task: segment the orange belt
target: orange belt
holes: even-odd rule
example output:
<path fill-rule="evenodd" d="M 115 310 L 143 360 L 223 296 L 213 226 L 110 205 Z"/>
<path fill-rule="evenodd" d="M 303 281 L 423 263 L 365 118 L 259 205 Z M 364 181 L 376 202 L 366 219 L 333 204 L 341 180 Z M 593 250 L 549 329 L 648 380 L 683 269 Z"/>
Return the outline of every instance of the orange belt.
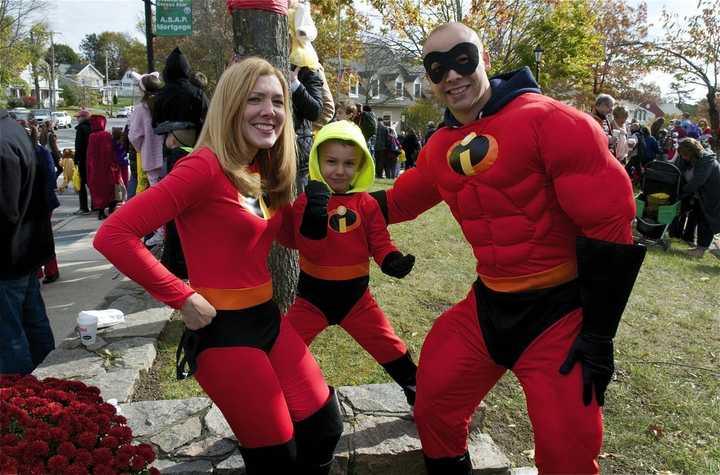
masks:
<path fill-rule="evenodd" d="M 369 261 L 359 264 L 343 266 L 323 266 L 312 263 L 302 256 L 300 256 L 299 261 L 300 269 L 304 272 L 316 278 L 326 280 L 348 280 L 369 275 Z"/>
<path fill-rule="evenodd" d="M 256 287 L 236 289 L 228 289 L 197 287 L 192 287 L 196 292 L 204 297 L 214 307 L 219 310 L 240 310 L 258 305 L 271 300 L 273 295 L 272 282 L 269 281 Z"/>
<path fill-rule="evenodd" d="M 576 261 L 570 261 L 548 270 L 533 274 L 520 276 L 506 277 L 493 277 L 482 275 L 478 275 L 486 287 L 498 292 L 516 292 L 554 287 L 572 280 L 577 277 L 577 266 Z"/>

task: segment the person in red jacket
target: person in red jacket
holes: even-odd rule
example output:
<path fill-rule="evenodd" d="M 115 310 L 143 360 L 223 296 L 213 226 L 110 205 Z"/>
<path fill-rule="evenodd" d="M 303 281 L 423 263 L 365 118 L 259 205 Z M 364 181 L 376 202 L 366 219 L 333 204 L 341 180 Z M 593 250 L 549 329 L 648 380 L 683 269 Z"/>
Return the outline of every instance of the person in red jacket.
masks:
<path fill-rule="evenodd" d="M 89 120 L 91 129 L 87 149 L 87 178 L 92 200 L 92 208 L 98 210 L 98 219 L 102 220 L 106 218 L 105 210 L 107 207 L 112 214 L 117 203 L 115 197 L 115 186 L 121 180 L 119 167 L 116 162 L 113 146 L 112 135 L 105 130 L 107 119 L 102 115 L 92 115 Z"/>
<path fill-rule="evenodd" d="M 220 409 L 237 437 L 248 475 L 302 474 L 327 475 L 342 431 L 342 421 L 336 396 L 325 382 L 321 370 L 303 342 L 272 300 L 272 282 L 266 259 L 280 227 L 283 213 L 275 211 L 290 203 L 295 175 L 295 145 L 291 125 L 288 87 L 283 74 L 262 58 L 249 58 L 228 68 L 221 76 L 194 152 L 180 159 L 162 181 L 131 200 L 107 220 L 99 230 L 93 245 L 124 274 L 141 284 L 151 295 L 181 312 L 186 329 L 181 342 L 178 378 L 186 377 L 186 365 L 204 390 Z M 143 235 L 174 219 L 183 244 L 189 279 L 189 285 L 158 262 L 142 243 Z"/>
<path fill-rule="evenodd" d="M 447 105 L 443 127 L 437 130 L 422 150 L 414 168 L 401 175 L 391 189 L 375 194 L 391 223 L 409 220 L 444 200 L 477 258 L 477 278 L 466 298 L 437 318 L 421 349 L 414 414 L 429 474 L 471 474 L 472 467 L 467 450 L 468 420 L 478 404 L 507 370 L 513 371 L 524 388 L 535 440 L 535 462 L 540 473 L 597 473 L 602 436 L 601 408 L 613 371 L 613 339 L 646 249 L 632 244 L 631 223 L 635 213 L 631 183 L 621 165 L 611 155 L 602 129 L 590 116 L 543 95 L 527 68 L 488 78 L 489 57 L 475 31 L 457 22 L 436 27 L 424 45 L 424 66 L 434 94 Z"/>
<path fill-rule="evenodd" d="M 401 254 L 392 242 L 378 204 L 366 191 L 373 184 L 374 164 L 361 129 L 351 121 L 338 121 L 324 126 L 317 134 L 309 156 L 309 173 L 311 181 L 284 218 L 280 242 L 289 247 L 298 249 L 300 254 L 300 273 L 297 298 L 287 313 L 287 318 L 308 345 L 329 325 L 339 325 L 376 359 L 403 390 L 410 405 L 414 405 L 416 367 L 404 343 L 399 337 L 369 291 L 369 257 L 373 257 L 384 273 L 397 278 L 404 278 L 414 266 L 414 256 Z"/>

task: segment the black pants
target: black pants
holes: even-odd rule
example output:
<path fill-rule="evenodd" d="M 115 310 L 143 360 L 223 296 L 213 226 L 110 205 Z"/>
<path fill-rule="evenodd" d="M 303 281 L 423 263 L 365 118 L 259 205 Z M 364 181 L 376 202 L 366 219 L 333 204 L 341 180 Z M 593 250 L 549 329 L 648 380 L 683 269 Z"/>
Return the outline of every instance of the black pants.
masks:
<path fill-rule="evenodd" d="M 697 222 L 697 246 L 699 247 L 708 248 L 713 241 L 714 235 L 707 221 L 707 219 L 700 205 L 700 200 L 696 198 L 694 212 Z"/>
<path fill-rule="evenodd" d="M 376 149 L 375 152 L 375 172 L 376 178 L 383 178 L 383 174 L 387 155 L 387 151 L 384 149 L 380 150 Z"/>
<path fill-rule="evenodd" d="M 89 211 L 88 203 L 87 184 L 87 178 L 86 161 L 82 160 L 78 162 L 78 169 L 80 174 L 80 178 L 81 186 L 79 192 L 79 204 L 80 210 L 85 211 Z"/>

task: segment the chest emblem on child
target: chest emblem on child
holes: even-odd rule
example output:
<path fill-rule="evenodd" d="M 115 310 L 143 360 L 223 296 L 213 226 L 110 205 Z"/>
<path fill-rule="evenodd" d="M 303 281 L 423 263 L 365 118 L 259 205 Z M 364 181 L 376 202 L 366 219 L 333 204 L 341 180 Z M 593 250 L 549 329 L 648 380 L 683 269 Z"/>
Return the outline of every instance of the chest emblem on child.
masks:
<path fill-rule="evenodd" d="M 489 135 L 478 135 L 472 131 L 461 140 L 453 144 L 449 149 L 447 155 L 448 164 L 453 171 L 464 176 L 472 176 L 486 171 L 494 164 L 498 156 L 498 145 L 496 139 Z"/>
<path fill-rule="evenodd" d="M 357 228 L 360 223 L 360 217 L 356 212 L 342 205 L 328 212 L 329 217 L 328 222 L 329 227 L 334 231 L 340 233 L 347 233 Z"/>

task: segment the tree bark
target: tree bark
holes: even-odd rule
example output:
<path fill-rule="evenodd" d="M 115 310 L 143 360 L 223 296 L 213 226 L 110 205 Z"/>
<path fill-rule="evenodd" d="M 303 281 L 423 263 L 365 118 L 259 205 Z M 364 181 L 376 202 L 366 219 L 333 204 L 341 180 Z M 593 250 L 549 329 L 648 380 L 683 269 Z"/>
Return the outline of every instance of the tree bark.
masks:
<path fill-rule="evenodd" d="M 716 155 L 720 155 L 720 134 L 718 131 L 720 128 L 720 114 L 717 107 L 717 90 L 713 87 L 709 87 L 708 92 L 706 97 L 708 101 L 708 109 L 710 126 L 712 133 L 712 146 Z"/>
<path fill-rule="evenodd" d="M 288 76 L 288 61 L 289 53 L 287 16 L 261 10 L 247 9 L 233 10 L 234 51 L 239 57 L 256 56 L 264 58 Z M 294 300 L 299 270 L 297 252 L 289 250 L 274 243 L 267 263 L 272 274 L 274 299 L 283 314 Z M 290 122 L 293 118 L 289 117 L 287 126 L 293 126 Z"/>

